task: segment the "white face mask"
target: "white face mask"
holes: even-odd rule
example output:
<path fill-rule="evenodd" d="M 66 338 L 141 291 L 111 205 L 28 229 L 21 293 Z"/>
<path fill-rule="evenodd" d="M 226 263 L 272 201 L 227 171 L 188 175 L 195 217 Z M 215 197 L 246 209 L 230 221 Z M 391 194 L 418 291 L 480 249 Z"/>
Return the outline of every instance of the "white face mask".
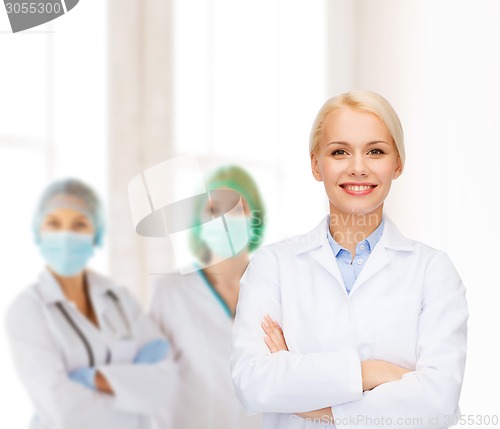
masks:
<path fill-rule="evenodd" d="M 250 232 L 251 218 L 243 216 L 228 216 L 224 216 L 227 227 L 227 232 L 221 218 L 216 219 L 202 224 L 201 229 L 200 238 L 214 254 L 221 258 L 227 259 L 232 257 L 244 250 L 248 248 L 249 241 L 251 236 Z"/>

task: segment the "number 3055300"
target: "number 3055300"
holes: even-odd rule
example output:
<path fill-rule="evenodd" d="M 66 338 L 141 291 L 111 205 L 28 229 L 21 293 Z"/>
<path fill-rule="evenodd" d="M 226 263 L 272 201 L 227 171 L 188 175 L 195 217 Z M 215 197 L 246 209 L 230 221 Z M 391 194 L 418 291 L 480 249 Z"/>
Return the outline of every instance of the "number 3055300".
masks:
<path fill-rule="evenodd" d="M 55 13 L 57 14 L 61 12 L 61 3 L 22 2 L 24 3 L 6 3 L 5 5 L 8 13 L 21 14 L 48 14 Z"/>

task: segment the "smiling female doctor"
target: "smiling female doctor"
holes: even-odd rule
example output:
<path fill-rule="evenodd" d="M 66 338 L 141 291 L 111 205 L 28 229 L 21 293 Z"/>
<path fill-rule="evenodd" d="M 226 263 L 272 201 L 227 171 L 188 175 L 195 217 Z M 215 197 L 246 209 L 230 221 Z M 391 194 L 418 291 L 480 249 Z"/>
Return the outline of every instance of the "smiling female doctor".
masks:
<path fill-rule="evenodd" d="M 31 398 L 37 412 L 31 423 L 31 429 L 150 429 L 151 416 L 173 393 L 175 375 L 172 361 L 166 357 L 169 345 L 153 322 L 140 310 L 139 306 L 123 287 L 119 287 L 111 280 L 85 268 L 96 246 L 102 245 L 103 235 L 103 216 L 101 204 L 93 190 L 80 181 L 70 179 L 55 182 L 48 187 L 41 198 L 34 220 L 34 233 L 40 252 L 48 264 L 36 283 L 19 295 L 9 308 L 6 321 L 8 335 L 19 375 Z"/>
<path fill-rule="evenodd" d="M 249 412 L 264 412 L 265 429 L 306 428 L 359 428 L 390 427 L 439 428 L 451 426 L 459 412 L 458 405 L 465 365 L 468 312 L 463 284 L 447 254 L 404 236 L 383 212 L 383 205 L 393 181 L 401 174 L 404 164 L 403 132 L 398 117 L 388 102 L 378 94 L 366 91 L 351 91 L 328 100 L 318 113 L 311 133 L 310 152 L 313 177 L 324 183 L 331 213 L 310 233 L 265 247 L 255 254 L 242 280 L 233 333 L 232 375 L 238 397 Z"/>

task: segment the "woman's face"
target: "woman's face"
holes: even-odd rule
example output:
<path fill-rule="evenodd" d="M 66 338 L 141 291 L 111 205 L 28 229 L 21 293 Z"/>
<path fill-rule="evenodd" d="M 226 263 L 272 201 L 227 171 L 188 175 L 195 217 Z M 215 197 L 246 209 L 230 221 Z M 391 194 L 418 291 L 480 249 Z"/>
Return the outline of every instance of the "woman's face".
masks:
<path fill-rule="evenodd" d="M 87 216 L 76 210 L 69 208 L 57 208 L 46 214 L 41 225 L 41 232 L 53 232 L 66 231 L 84 234 L 94 234 L 94 228 L 91 221 Z"/>
<path fill-rule="evenodd" d="M 248 250 L 250 236 L 249 231 L 249 224 L 246 217 L 251 214 L 247 203 L 236 191 L 226 188 L 220 188 L 210 192 L 210 199 L 203 208 L 201 215 L 202 225 L 201 223 L 200 238 L 210 250 L 211 262 L 216 263 L 230 259 L 240 253 L 247 255 L 243 251 Z M 224 218 L 224 225 L 218 220 L 222 215 Z"/>
<path fill-rule="evenodd" d="M 386 128 L 376 115 L 367 112 L 357 111 L 347 107 L 343 107 L 332 112 L 325 118 L 323 135 L 320 141 L 317 153 L 311 155 L 311 164 L 314 177 L 319 181 L 323 181 L 330 203 L 330 213 L 342 214 L 365 215 L 372 213 L 377 213 L 381 215 L 384 201 L 388 194 L 393 180 L 400 176 L 402 167 L 393 139 Z"/>
<path fill-rule="evenodd" d="M 202 218 L 207 219 L 219 217 L 226 214 L 230 216 L 250 216 L 251 212 L 247 201 L 232 189 L 223 187 L 211 192 L 210 199 L 204 207 L 202 213 Z M 238 203 L 241 197 L 241 204 Z"/>

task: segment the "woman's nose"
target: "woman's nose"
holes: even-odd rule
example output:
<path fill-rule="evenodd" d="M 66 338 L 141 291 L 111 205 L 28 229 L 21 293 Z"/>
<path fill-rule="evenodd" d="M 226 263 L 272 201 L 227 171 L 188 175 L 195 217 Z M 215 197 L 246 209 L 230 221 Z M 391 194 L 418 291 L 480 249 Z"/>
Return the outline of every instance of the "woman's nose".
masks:
<path fill-rule="evenodd" d="M 348 168 L 348 174 L 358 176 L 366 176 L 368 173 L 368 167 L 365 161 L 362 156 L 352 156 L 349 163 Z"/>

